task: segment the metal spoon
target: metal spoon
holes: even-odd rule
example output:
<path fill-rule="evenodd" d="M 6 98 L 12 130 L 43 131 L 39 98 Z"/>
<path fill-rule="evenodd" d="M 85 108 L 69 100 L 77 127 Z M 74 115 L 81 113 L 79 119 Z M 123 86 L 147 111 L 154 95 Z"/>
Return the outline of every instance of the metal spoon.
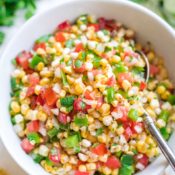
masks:
<path fill-rule="evenodd" d="M 144 121 L 146 125 L 147 126 L 149 131 L 156 141 L 158 143 L 159 147 L 166 158 L 174 171 L 175 171 L 175 156 L 173 152 L 170 147 L 169 147 L 167 143 L 162 136 L 159 131 L 156 127 L 154 122 L 152 118 L 144 108 Z M 145 79 L 146 82 L 148 82 L 149 76 L 149 70 L 150 70 L 148 58 L 146 56 L 143 52 L 136 50 L 137 53 L 142 57 L 146 64 Z"/>

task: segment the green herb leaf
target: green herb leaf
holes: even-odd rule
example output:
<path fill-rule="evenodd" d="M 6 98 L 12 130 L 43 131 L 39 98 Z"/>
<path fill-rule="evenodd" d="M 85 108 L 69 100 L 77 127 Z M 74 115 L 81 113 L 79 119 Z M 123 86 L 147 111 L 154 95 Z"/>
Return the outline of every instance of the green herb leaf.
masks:
<path fill-rule="evenodd" d="M 68 85 L 67 79 L 65 74 L 62 70 L 61 72 L 61 76 L 63 85 L 66 86 Z"/>
<path fill-rule="evenodd" d="M 170 114 L 169 111 L 165 110 L 162 110 L 159 116 L 159 118 L 163 120 L 167 123 L 167 119 L 168 120 Z"/>
<path fill-rule="evenodd" d="M 73 136 L 69 136 L 69 137 L 65 139 L 65 143 L 67 147 L 72 148 L 76 147 L 77 145 L 78 147 L 79 140 L 77 135 L 71 135 Z"/>
<path fill-rule="evenodd" d="M 38 133 L 34 132 L 30 133 L 27 135 L 28 140 L 34 142 L 36 144 L 40 143 L 40 137 Z"/>
<path fill-rule="evenodd" d="M 168 132 L 166 127 L 164 127 L 160 129 L 160 132 L 165 140 L 168 140 L 170 136 L 170 133 Z"/>
<path fill-rule="evenodd" d="M 60 131 L 56 128 L 53 128 L 47 132 L 48 136 L 51 138 L 52 138 L 58 134 L 59 132 Z"/>
<path fill-rule="evenodd" d="M 133 165 L 134 161 L 133 156 L 131 155 L 124 155 L 121 157 L 121 161 L 122 165 Z"/>
<path fill-rule="evenodd" d="M 96 136 L 98 136 L 102 134 L 103 132 L 103 128 L 98 128 L 96 132 Z"/>
<path fill-rule="evenodd" d="M 76 68 L 80 68 L 83 64 L 83 62 L 82 61 L 77 59 L 75 62 L 75 66 Z"/>
<path fill-rule="evenodd" d="M 73 105 L 75 97 L 73 96 L 66 96 L 68 97 L 61 98 L 60 101 L 61 105 L 67 107 L 71 107 Z"/>
<path fill-rule="evenodd" d="M 107 90 L 107 102 L 110 103 L 114 100 L 115 96 L 115 91 L 113 87 L 108 87 Z"/>

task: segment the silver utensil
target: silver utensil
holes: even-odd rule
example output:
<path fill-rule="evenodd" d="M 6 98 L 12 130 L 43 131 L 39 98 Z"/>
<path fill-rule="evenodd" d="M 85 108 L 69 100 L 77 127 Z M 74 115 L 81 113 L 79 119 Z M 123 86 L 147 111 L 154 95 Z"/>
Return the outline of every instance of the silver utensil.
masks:
<path fill-rule="evenodd" d="M 152 118 L 147 112 L 144 108 L 144 121 L 149 131 L 156 141 L 159 146 L 159 147 L 166 158 L 174 171 L 175 171 L 175 156 L 173 152 L 170 147 L 169 147 L 167 143 L 162 136 L 159 131 L 156 127 L 154 122 Z M 142 57 L 146 64 L 145 79 L 146 82 L 148 82 L 149 76 L 149 72 L 150 68 L 149 67 L 149 63 L 148 59 L 144 53 L 140 51 L 137 50 L 136 52 Z"/>

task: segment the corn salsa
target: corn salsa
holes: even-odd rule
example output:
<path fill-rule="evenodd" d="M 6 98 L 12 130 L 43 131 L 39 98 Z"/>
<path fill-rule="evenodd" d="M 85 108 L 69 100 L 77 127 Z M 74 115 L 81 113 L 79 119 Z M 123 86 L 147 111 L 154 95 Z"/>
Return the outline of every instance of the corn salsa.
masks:
<path fill-rule="evenodd" d="M 80 15 L 73 24 L 67 20 L 59 24 L 53 33 L 41 37 L 36 40 L 30 50 L 25 50 L 18 54 L 12 62 L 15 68 L 11 76 L 11 100 L 9 109 L 14 130 L 21 139 L 21 147 L 34 161 L 42 166 L 49 173 L 55 175 L 131 175 L 142 170 L 159 155 L 160 151 L 156 143 L 144 125 L 143 121 L 144 107 L 154 120 L 162 135 L 167 141 L 170 137 L 175 119 L 175 97 L 173 94 L 174 87 L 169 79 L 161 57 L 156 54 L 150 44 L 143 46 L 135 40 L 136 36 L 134 31 L 126 27 L 117 21 L 101 17 L 97 19 L 91 15 Z M 145 67 L 144 62 L 136 50 L 144 52 L 148 58 L 150 63 L 150 77 L 147 84 L 144 79 Z"/>

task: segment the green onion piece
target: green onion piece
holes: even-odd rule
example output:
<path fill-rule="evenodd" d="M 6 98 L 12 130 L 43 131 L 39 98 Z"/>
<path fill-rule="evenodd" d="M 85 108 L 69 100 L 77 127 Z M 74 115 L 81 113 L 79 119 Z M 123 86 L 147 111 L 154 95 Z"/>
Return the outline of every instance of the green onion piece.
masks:
<path fill-rule="evenodd" d="M 131 155 L 122 155 L 121 160 L 122 165 L 133 165 L 134 161 L 133 156 Z"/>
<path fill-rule="evenodd" d="M 30 133 L 27 135 L 28 140 L 35 143 L 36 144 L 40 143 L 40 137 L 38 133 L 34 132 Z"/>
<path fill-rule="evenodd" d="M 19 90 L 19 86 L 16 81 L 16 78 L 12 77 L 11 78 L 11 82 L 10 80 L 11 83 L 11 87 L 12 91 L 16 91 Z"/>
<path fill-rule="evenodd" d="M 39 163 L 44 159 L 44 157 L 38 154 L 32 153 L 32 155 L 31 155 L 34 161 L 34 162 Z"/>
<path fill-rule="evenodd" d="M 170 114 L 169 111 L 165 110 L 162 110 L 159 116 L 159 118 L 163 120 L 167 123 L 167 119 L 168 120 Z"/>
<path fill-rule="evenodd" d="M 115 95 L 115 91 L 113 87 L 108 87 L 107 90 L 107 102 L 110 103 L 113 101 L 115 96 L 113 95 Z"/>
<path fill-rule="evenodd" d="M 132 109 L 129 110 L 128 116 L 131 120 L 136 121 L 137 121 L 137 120 L 139 116 L 138 115 L 138 111 L 137 110 L 132 108 Z"/>
<path fill-rule="evenodd" d="M 76 68 L 80 68 L 83 64 L 84 63 L 80 60 L 76 60 L 75 62 L 75 66 Z"/>
<path fill-rule="evenodd" d="M 113 71 L 115 74 L 125 72 L 127 72 L 127 67 L 126 67 L 121 63 L 117 64 L 116 63 L 114 70 Z"/>
<path fill-rule="evenodd" d="M 60 131 L 56 128 L 53 128 L 47 132 L 48 136 L 51 138 L 52 138 L 58 134 L 59 132 Z"/>
<path fill-rule="evenodd" d="M 168 97 L 168 101 L 173 105 L 175 105 L 175 95 L 171 95 Z"/>
<path fill-rule="evenodd" d="M 67 107 L 71 107 L 73 105 L 74 101 L 74 96 L 66 96 L 68 97 L 61 98 L 60 101 L 61 105 Z"/>
<path fill-rule="evenodd" d="M 98 128 L 96 132 L 96 136 L 98 136 L 102 134 L 103 132 L 103 128 Z"/>
<path fill-rule="evenodd" d="M 88 119 L 85 117 L 80 117 L 82 118 L 78 117 L 75 117 L 74 122 L 75 124 L 81 127 L 84 126 L 88 126 Z"/>
<path fill-rule="evenodd" d="M 94 57 L 92 59 L 92 63 L 94 68 L 96 68 L 100 67 L 100 64 L 101 58 L 96 55 L 94 55 Z"/>
<path fill-rule="evenodd" d="M 65 74 L 62 70 L 61 72 L 61 76 L 63 85 L 66 86 L 68 85 L 67 79 Z"/>
<path fill-rule="evenodd" d="M 41 62 L 45 63 L 44 62 L 44 59 L 38 55 L 35 55 L 32 59 L 30 63 L 29 64 L 30 68 L 35 69 L 36 66 Z"/>
<path fill-rule="evenodd" d="M 65 139 L 65 143 L 67 147 L 72 148 L 76 147 L 77 145 L 78 147 L 79 140 L 78 135 L 71 135 L 73 136 L 69 136 L 69 137 Z"/>
<path fill-rule="evenodd" d="M 74 41 L 72 40 L 68 40 L 68 42 L 67 40 L 65 44 L 66 48 L 72 48 L 74 45 Z"/>
<path fill-rule="evenodd" d="M 122 166 L 119 170 L 119 175 L 132 175 L 134 173 L 134 169 L 133 166 L 123 165 Z"/>
<path fill-rule="evenodd" d="M 160 129 L 160 133 L 161 133 L 165 140 L 168 140 L 170 136 L 170 133 L 168 132 L 166 127 L 164 127 Z"/>

